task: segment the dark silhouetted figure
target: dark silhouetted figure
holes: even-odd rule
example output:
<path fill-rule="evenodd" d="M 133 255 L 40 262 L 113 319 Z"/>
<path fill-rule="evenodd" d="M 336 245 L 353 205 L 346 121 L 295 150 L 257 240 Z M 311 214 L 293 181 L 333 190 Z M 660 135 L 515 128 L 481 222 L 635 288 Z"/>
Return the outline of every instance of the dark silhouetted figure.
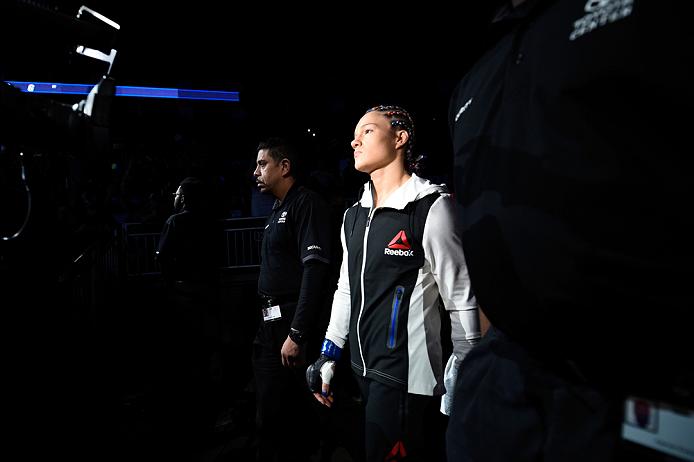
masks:
<path fill-rule="evenodd" d="M 624 400 L 630 394 L 692 406 L 694 399 L 691 352 L 692 268 L 692 239 L 689 219 L 693 195 L 690 115 L 694 104 L 690 2 L 611 0 L 515 0 L 500 2 L 490 30 L 495 42 L 461 81 L 451 100 L 449 119 L 455 154 L 456 195 L 464 227 L 463 246 L 476 296 L 493 327 L 461 365 L 447 435 L 449 461 L 488 461 L 543 462 L 651 460 L 655 452 L 630 457 L 623 452 L 634 449 L 621 440 Z"/>
<path fill-rule="evenodd" d="M 162 379 L 163 416 L 170 419 L 167 425 L 172 425 L 172 436 L 179 438 L 182 443 L 191 442 L 213 423 L 216 411 L 212 390 L 211 363 L 212 356 L 218 347 L 220 324 L 218 309 L 219 267 L 221 256 L 221 231 L 217 221 L 213 219 L 206 206 L 209 202 L 206 185 L 197 178 L 189 177 L 182 181 L 174 195 L 174 207 L 176 212 L 168 218 L 162 230 L 157 253 L 166 287 L 166 302 L 161 312 L 162 351 L 164 367 Z"/>

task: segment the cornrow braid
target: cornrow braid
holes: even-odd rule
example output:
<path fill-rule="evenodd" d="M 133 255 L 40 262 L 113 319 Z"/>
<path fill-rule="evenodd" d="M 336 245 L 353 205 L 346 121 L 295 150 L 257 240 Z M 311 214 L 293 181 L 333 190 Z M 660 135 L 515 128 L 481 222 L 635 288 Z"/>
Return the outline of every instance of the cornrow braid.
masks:
<path fill-rule="evenodd" d="M 409 136 L 407 144 L 405 148 L 405 164 L 406 170 L 410 173 L 419 171 L 419 162 L 423 156 L 416 157 L 414 152 L 415 138 L 414 122 L 409 112 L 399 106 L 389 105 L 379 105 L 369 109 L 365 113 L 374 112 L 382 113 L 390 119 L 391 128 L 399 127 L 408 132 Z"/>

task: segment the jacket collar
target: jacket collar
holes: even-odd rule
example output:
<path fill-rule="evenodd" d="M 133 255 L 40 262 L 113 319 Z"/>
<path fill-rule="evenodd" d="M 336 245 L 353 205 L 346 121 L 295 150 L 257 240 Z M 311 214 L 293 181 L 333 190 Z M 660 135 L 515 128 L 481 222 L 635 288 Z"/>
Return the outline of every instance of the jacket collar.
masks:
<path fill-rule="evenodd" d="M 408 204 L 428 195 L 437 192 L 446 193 L 447 189 L 445 185 L 437 185 L 432 183 L 428 180 L 423 179 L 412 173 L 411 178 L 391 194 L 387 199 L 380 207 L 384 207 L 396 209 L 404 209 Z M 373 205 L 373 198 L 372 191 L 373 185 L 370 180 L 364 186 L 360 201 L 361 207 L 371 208 Z"/>

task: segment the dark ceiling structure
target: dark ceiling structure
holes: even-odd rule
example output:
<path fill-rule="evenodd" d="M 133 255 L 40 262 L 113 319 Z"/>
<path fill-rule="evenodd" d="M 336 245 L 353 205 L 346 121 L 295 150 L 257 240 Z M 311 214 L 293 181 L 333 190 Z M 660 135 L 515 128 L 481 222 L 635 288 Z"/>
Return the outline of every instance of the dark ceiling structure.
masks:
<path fill-rule="evenodd" d="M 96 83 L 106 68 L 102 64 L 76 54 L 74 50 L 80 39 L 102 49 L 116 48 L 117 54 L 111 73 L 118 85 L 128 85 L 240 91 L 242 110 L 260 124 L 302 121 L 342 124 L 341 129 L 351 132 L 351 125 L 367 106 L 380 103 L 400 103 L 427 119 L 444 115 L 448 94 L 482 44 L 481 33 L 489 2 L 468 1 L 452 19 L 452 11 L 415 11 L 391 7 L 390 11 L 360 10 L 338 6 L 327 9 L 296 5 L 271 7 L 230 5 L 204 0 L 180 6 L 162 2 L 63 0 L 11 0 L 4 2 L 2 18 L 4 33 L 2 79 L 7 80 L 40 80 L 56 82 Z M 118 32 L 99 30 L 98 21 L 78 20 L 74 17 L 82 4 L 119 23 Z"/>
<path fill-rule="evenodd" d="M 343 7 L 317 8 L 304 5 L 265 6 L 225 5 L 208 0 L 200 0 L 181 6 L 163 2 L 84 0 L 7 0 L 0 5 L 1 80 L 97 84 L 110 65 L 75 52 L 79 44 L 115 56 L 109 71 L 116 85 L 239 92 L 239 102 L 201 101 L 116 97 L 108 109 L 111 151 L 154 152 L 165 157 L 170 149 L 193 151 L 193 156 L 227 164 L 231 158 L 247 169 L 253 161 L 258 140 L 270 136 L 289 136 L 307 143 L 315 162 L 343 162 L 351 160 L 350 143 L 354 125 L 367 108 L 381 103 L 405 106 L 414 116 L 418 134 L 418 150 L 427 157 L 433 175 L 449 173 L 452 156 L 447 125 L 448 98 L 455 85 L 482 47 L 491 1 L 468 1 L 455 13 L 430 7 L 421 11 L 389 5 L 388 9 Z M 22 134 L 22 140 L 51 140 L 60 131 L 60 127 L 35 138 L 28 122 L 19 127 L 13 110 L 4 108 L 4 117 L 16 125 L 10 131 Z M 76 16 L 82 5 L 120 25 L 117 30 L 92 15 Z M 59 104 L 73 105 L 85 97 L 72 95 L 50 95 Z M 8 135 L 0 136 L 0 143 L 8 141 Z"/>

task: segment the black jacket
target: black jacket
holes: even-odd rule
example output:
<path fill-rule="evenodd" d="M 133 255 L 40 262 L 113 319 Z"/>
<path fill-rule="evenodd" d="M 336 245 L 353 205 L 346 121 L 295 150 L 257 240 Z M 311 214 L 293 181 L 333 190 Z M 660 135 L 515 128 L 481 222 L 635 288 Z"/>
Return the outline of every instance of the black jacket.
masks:
<path fill-rule="evenodd" d="M 359 202 L 345 212 L 343 223 L 343 259 L 338 287 L 334 297 L 330 323 L 326 337 L 341 348 L 349 337 L 352 367 L 355 373 L 416 394 L 439 395 L 444 392 L 439 303 L 440 298 L 451 318 L 454 353 L 459 363 L 480 336 L 476 301 L 470 287 L 452 200 L 444 188 L 413 175 L 411 179 L 392 194 L 382 206 L 374 209 L 369 183 Z"/>

